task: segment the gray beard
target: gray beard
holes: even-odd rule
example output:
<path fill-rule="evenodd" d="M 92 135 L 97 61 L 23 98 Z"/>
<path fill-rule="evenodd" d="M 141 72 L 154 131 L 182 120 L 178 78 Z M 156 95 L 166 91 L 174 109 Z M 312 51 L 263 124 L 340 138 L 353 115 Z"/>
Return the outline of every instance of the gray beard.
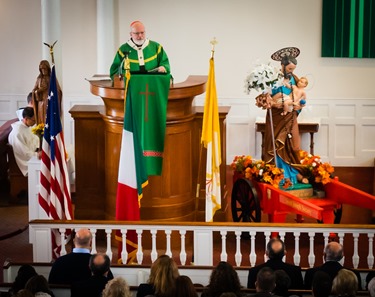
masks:
<path fill-rule="evenodd" d="M 142 46 L 145 41 L 146 40 L 133 40 L 134 43 L 139 46 Z"/>

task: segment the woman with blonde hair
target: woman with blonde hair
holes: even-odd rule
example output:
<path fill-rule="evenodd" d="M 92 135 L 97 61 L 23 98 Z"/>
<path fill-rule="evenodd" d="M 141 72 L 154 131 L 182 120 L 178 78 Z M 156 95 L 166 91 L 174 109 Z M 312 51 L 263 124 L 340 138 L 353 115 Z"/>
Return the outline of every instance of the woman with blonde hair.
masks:
<path fill-rule="evenodd" d="M 357 293 L 358 287 L 358 281 L 357 277 L 354 272 L 351 271 L 347 269 L 341 269 L 338 273 L 336 277 L 334 279 L 332 285 L 332 294 L 335 296 L 340 296 L 355 297 Z"/>
<path fill-rule="evenodd" d="M 144 297 L 148 295 L 153 295 L 157 297 L 170 297 L 175 296 L 176 280 L 179 275 L 178 267 L 174 260 L 167 255 L 163 255 L 158 257 L 151 267 L 150 275 L 147 283 L 141 284 L 139 285 L 136 297 Z"/>
<path fill-rule="evenodd" d="M 108 282 L 105 287 L 102 294 L 102 297 L 130 297 L 132 296 L 130 292 L 129 286 L 126 281 L 126 280 L 121 277 L 116 277 Z"/>

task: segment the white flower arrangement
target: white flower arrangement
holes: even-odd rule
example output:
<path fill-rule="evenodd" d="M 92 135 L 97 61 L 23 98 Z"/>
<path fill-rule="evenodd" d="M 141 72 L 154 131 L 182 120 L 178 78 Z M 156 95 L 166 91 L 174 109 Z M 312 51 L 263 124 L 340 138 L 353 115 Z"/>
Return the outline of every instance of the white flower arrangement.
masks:
<path fill-rule="evenodd" d="M 257 64 L 250 74 L 246 77 L 245 82 L 245 93 L 250 94 L 251 89 L 255 89 L 256 91 L 266 93 L 266 92 L 270 93 L 272 88 L 278 87 L 283 85 L 283 75 L 281 71 L 276 67 L 272 66 L 270 63 L 266 64 Z"/>

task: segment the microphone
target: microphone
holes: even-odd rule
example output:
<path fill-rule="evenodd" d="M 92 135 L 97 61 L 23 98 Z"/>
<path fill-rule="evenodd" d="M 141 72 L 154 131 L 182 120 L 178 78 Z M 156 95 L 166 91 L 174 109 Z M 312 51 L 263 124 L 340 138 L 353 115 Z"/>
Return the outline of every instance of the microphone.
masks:
<path fill-rule="evenodd" d="M 121 76 L 122 74 L 122 70 L 124 63 L 130 52 L 131 51 L 124 51 L 124 56 L 119 67 L 118 71 L 118 75 Z"/>

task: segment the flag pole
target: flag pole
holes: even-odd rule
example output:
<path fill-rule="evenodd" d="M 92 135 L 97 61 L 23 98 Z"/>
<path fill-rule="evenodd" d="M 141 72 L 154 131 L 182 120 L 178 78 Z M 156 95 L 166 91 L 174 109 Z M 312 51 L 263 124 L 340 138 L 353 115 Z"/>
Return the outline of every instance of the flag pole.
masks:
<path fill-rule="evenodd" d="M 199 161 L 198 165 L 197 184 L 196 191 L 195 210 L 195 222 L 197 219 L 197 215 L 199 207 L 200 187 L 200 180 L 201 174 L 200 174 L 202 166 L 202 159 L 203 145 L 202 140 L 200 146 Z M 211 46 L 212 44 L 211 53 L 211 58 L 209 59 L 214 59 L 215 46 L 218 43 L 215 36 L 210 42 Z"/>

